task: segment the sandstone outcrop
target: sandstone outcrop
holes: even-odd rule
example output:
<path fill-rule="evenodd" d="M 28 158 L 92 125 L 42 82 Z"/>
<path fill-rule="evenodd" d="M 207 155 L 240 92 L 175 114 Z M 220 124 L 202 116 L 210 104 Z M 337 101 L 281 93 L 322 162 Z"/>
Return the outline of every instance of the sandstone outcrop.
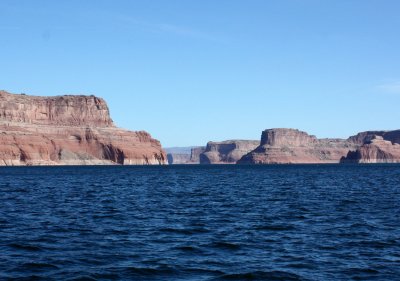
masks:
<path fill-rule="evenodd" d="M 176 147 L 174 148 L 166 148 L 167 156 L 168 160 L 168 164 L 200 164 L 199 156 L 205 149 L 205 147 Z"/>
<path fill-rule="evenodd" d="M 276 128 L 278 129 L 269 129 L 262 132 L 260 145 L 255 149 L 242 157 L 237 163 L 240 164 L 279 164 L 302 163 L 339 163 L 342 158 L 346 156 L 349 151 L 357 149 L 358 146 L 353 141 L 338 139 L 317 139 L 315 136 L 309 135 L 305 132 L 293 129 Z"/>
<path fill-rule="evenodd" d="M 400 144 L 389 140 L 385 140 L 384 137 L 385 136 L 390 139 L 397 141 L 397 132 L 400 132 L 400 131 L 392 131 L 390 132 L 386 132 L 381 135 L 375 135 L 373 136 L 369 135 L 365 139 L 365 143 L 360 146 L 356 151 L 349 151 L 346 157 L 343 157 L 341 163 L 400 163 Z"/>
<path fill-rule="evenodd" d="M 207 147 L 201 146 L 197 147 L 192 147 L 191 149 L 190 162 L 193 163 L 200 164 L 200 155 L 205 152 L 206 148 Z"/>
<path fill-rule="evenodd" d="M 399 143 L 400 145 L 400 130 L 394 130 L 390 131 L 369 131 L 361 132 L 354 136 L 349 137 L 348 140 L 355 143 L 359 145 L 362 145 L 368 143 L 373 139 L 374 139 L 378 136 L 380 136 L 385 140 L 389 141 L 393 143 Z"/>
<path fill-rule="evenodd" d="M 152 138 L 148 133 L 143 131 L 137 132 L 129 131 L 115 127 L 110 117 L 108 106 L 103 99 L 93 96 L 67 96 L 43 97 L 11 94 L 0 90 L 0 165 L 78 165 L 121 164 L 127 165 L 142 164 L 166 164 L 166 153 L 161 148 L 160 142 Z"/>
<path fill-rule="evenodd" d="M 227 140 L 229 141 L 215 142 L 208 142 L 204 152 L 199 155 L 200 164 L 235 164 L 244 155 L 255 149 L 260 143 L 259 141 L 251 140 Z"/>
<path fill-rule="evenodd" d="M 83 96 L 85 95 L 75 96 L 68 95 L 62 96 L 48 97 L 30 96 L 23 94 L 18 95 L 8 93 L 4 91 L 0 91 L 0 120 L 19 123 L 23 123 L 39 125 L 57 125 L 80 126 L 105 127 L 114 127 L 113 121 L 111 120 L 108 107 L 106 103 L 103 99 L 93 96 Z"/>

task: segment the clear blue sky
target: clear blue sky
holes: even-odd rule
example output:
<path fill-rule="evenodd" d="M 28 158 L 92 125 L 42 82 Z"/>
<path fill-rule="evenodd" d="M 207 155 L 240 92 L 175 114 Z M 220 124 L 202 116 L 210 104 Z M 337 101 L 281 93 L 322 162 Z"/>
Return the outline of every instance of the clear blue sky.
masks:
<path fill-rule="evenodd" d="M 304 130 L 319 137 L 346 137 L 362 130 L 400 128 L 400 1 L 374 0 L 333 0 L 329 1 L 315 0 L 222 0 L 82 1 L 1 0 L 0 5 L 0 88 L 12 92 L 38 95 L 93 94 L 107 99 L 115 124 L 129 130 L 147 130 L 166 147 L 173 146 L 201 145 L 210 140 L 241 139 L 259 139 L 262 130 L 275 127 L 290 127 Z"/>

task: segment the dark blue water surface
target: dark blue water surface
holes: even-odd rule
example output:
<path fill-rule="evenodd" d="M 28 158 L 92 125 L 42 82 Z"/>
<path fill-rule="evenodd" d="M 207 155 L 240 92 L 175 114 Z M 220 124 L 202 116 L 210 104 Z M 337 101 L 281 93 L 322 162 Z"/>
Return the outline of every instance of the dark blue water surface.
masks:
<path fill-rule="evenodd" d="M 33 280 L 349 280 L 400 280 L 400 165 L 284 165 L 280 166 L 188 166 L 148 167 L 38 167 L 0 168 L 0 279 Z"/>

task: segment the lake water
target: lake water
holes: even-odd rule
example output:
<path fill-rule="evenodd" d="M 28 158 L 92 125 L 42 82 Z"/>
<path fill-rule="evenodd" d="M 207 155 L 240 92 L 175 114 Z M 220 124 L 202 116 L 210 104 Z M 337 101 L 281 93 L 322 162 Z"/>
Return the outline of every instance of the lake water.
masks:
<path fill-rule="evenodd" d="M 141 167 L 25 167 L 0 169 L 0 279 L 21 280 L 349 280 L 400 280 L 400 165 L 273 165 L 269 166 L 193 166 Z"/>

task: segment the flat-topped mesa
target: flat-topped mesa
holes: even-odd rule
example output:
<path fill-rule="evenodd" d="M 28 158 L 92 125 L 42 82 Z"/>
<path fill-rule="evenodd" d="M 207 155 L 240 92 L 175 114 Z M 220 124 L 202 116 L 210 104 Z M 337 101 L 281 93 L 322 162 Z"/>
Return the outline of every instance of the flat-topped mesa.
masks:
<path fill-rule="evenodd" d="M 309 146 L 314 144 L 317 142 L 317 138 L 315 136 L 309 135 L 305 132 L 296 129 L 278 128 L 273 129 L 268 129 L 262 132 L 260 145 L 281 146 Z"/>
<path fill-rule="evenodd" d="M 315 136 L 309 135 L 305 132 L 296 129 L 277 128 L 273 129 L 268 129 L 262 132 L 260 145 L 252 151 L 242 157 L 237 163 L 240 164 L 278 164 L 301 163 L 339 163 L 341 158 L 347 155 L 348 151 L 354 150 L 358 147 L 353 143 L 349 141 L 340 139 L 317 139 Z"/>
<path fill-rule="evenodd" d="M 0 94 L 0 165 L 96 165 L 103 164 L 107 165 L 116 164 L 131 165 L 166 164 L 166 155 L 159 141 L 153 138 L 146 131 L 130 131 L 118 128 L 112 122 L 106 102 L 102 99 L 92 96 L 71 96 L 41 97 L 10 94 L 3 91 Z"/>
<path fill-rule="evenodd" d="M 5 91 L 0 91 L 0 120 L 11 122 L 25 123 L 38 125 L 79 126 L 110 127 L 114 127 L 113 121 L 110 117 L 108 106 L 104 100 L 95 96 L 73 95 L 57 96 L 49 97 L 31 96 L 23 94 L 12 94 Z"/>
<path fill-rule="evenodd" d="M 261 142 L 254 140 L 226 140 L 228 141 L 216 142 L 208 142 L 204 152 L 200 154 L 200 164 L 234 164 L 244 155 L 255 149 Z"/>

